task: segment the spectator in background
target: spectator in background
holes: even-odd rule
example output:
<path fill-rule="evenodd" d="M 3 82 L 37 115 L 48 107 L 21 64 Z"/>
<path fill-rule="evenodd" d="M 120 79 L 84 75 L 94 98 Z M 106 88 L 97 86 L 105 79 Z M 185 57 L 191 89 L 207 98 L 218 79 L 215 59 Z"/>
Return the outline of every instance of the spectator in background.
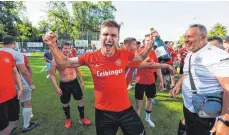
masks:
<path fill-rule="evenodd" d="M 136 42 L 137 48 L 137 49 L 141 46 L 141 42 L 139 41 Z"/>
<path fill-rule="evenodd" d="M 213 37 L 208 37 L 208 43 L 217 47 L 221 49 L 225 48 L 223 46 L 223 41 L 220 37 L 216 36 L 211 36 Z"/>
<path fill-rule="evenodd" d="M 119 48 L 122 48 L 123 46 L 123 42 L 120 42 Z"/>
<path fill-rule="evenodd" d="M 72 56 L 75 57 L 76 57 L 77 52 L 76 47 L 75 49 L 72 45 L 71 47 L 72 49 L 71 50 Z"/>
<path fill-rule="evenodd" d="M 53 57 L 49 48 L 48 51 L 44 54 L 44 58 L 46 62 L 47 71 L 47 75 L 46 78 L 49 78 L 50 77 L 49 73 L 51 66 L 51 64 Z"/>
<path fill-rule="evenodd" d="M 183 45 L 181 49 L 179 49 L 177 56 L 178 59 L 180 64 L 180 75 L 184 74 L 183 73 L 184 60 L 188 52 L 188 51 L 184 45 Z"/>
<path fill-rule="evenodd" d="M 92 53 L 93 52 L 95 52 L 97 50 L 95 44 L 91 44 Z"/>

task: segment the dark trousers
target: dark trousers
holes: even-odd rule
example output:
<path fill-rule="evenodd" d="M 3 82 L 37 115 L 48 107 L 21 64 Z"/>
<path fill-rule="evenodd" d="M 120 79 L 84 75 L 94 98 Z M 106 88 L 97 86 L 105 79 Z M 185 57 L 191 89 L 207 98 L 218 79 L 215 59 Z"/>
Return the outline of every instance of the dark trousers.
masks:
<path fill-rule="evenodd" d="M 186 107 L 183 107 L 184 116 L 185 120 L 186 132 L 187 135 L 210 135 L 210 131 L 214 125 L 215 121 L 215 118 L 201 118 L 195 113 L 190 112 Z"/>
<path fill-rule="evenodd" d="M 100 109 L 95 109 L 95 119 L 96 129 L 97 135 L 115 135 L 119 127 L 120 127 L 124 135 L 146 135 L 143 124 L 140 118 L 132 107 L 120 112 L 114 112 L 99 110 Z"/>

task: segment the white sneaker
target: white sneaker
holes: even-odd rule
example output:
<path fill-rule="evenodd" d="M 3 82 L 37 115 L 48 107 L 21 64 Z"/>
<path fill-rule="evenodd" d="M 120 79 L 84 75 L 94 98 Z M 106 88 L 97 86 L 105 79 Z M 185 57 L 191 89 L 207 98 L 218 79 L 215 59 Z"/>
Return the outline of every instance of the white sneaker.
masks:
<path fill-rule="evenodd" d="M 50 77 L 49 73 L 46 77 L 48 79 Z"/>
<path fill-rule="evenodd" d="M 148 124 L 152 127 L 155 127 L 155 124 L 149 119 L 147 119 L 149 120 L 145 119 Z"/>

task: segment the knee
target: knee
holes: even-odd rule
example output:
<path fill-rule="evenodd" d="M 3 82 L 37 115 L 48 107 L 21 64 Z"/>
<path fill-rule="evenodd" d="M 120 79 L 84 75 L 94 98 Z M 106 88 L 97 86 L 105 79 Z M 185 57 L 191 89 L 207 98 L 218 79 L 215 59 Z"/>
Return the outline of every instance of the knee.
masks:
<path fill-rule="evenodd" d="M 147 98 L 146 101 L 147 104 L 151 104 L 152 98 Z"/>
<path fill-rule="evenodd" d="M 32 101 L 30 100 L 23 102 L 22 105 L 23 108 L 31 108 L 32 106 Z"/>
<path fill-rule="evenodd" d="M 84 105 L 84 99 L 80 99 L 82 100 L 79 100 L 79 104 L 80 106 Z"/>

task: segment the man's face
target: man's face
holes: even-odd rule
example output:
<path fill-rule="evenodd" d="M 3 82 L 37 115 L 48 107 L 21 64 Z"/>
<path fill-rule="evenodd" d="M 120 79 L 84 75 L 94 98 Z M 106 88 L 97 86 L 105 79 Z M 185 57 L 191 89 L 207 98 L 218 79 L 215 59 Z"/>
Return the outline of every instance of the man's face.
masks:
<path fill-rule="evenodd" d="M 194 28 L 189 28 L 186 32 L 184 38 L 184 44 L 187 50 L 190 51 L 195 52 L 200 49 L 206 39 L 206 37 L 200 33 L 200 32 L 199 28 L 193 27 Z"/>
<path fill-rule="evenodd" d="M 150 36 L 146 36 L 144 41 L 144 45 L 148 45 L 152 44 L 152 40 Z"/>
<path fill-rule="evenodd" d="M 71 46 L 64 45 L 61 50 L 62 53 L 66 56 L 70 56 L 71 52 L 71 48 L 72 50 Z"/>
<path fill-rule="evenodd" d="M 128 50 L 132 52 L 135 52 L 137 50 L 137 46 L 136 41 L 132 41 L 129 46 Z"/>
<path fill-rule="evenodd" d="M 172 48 L 173 48 L 174 42 L 170 41 L 168 44 L 169 47 Z"/>
<path fill-rule="evenodd" d="M 101 29 L 100 37 L 101 49 L 102 53 L 106 56 L 109 57 L 113 55 L 118 44 L 119 38 L 119 33 L 117 28 L 113 27 L 104 27 L 102 28 Z"/>

